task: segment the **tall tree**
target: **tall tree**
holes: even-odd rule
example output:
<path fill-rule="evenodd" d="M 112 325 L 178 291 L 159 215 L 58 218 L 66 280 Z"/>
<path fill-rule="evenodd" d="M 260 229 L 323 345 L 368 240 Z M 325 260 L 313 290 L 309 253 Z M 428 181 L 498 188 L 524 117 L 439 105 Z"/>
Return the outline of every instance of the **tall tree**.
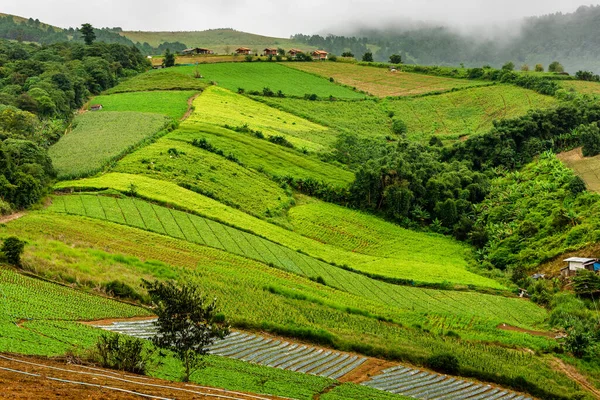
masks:
<path fill-rule="evenodd" d="M 85 23 L 81 25 L 80 31 L 83 36 L 86 45 L 90 45 L 93 44 L 94 40 L 96 39 L 96 35 L 94 31 L 94 29 L 92 25 L 88 23 Z"/>
<path fill-rule="evenodd" d="M 164 54 L 163 62 L 162 63 L 163 67 L 171 67 L 175 65 L 175 55 L 167 48 Z"/>
<path fill-rule="evenodd" d="M 157 326 L 157 334 L 153 340 L 158 347 L 172 350 L 179 359 L 183 362 L 185 371 L 182 380 L 185 382 L 189 381 L 190 375 L 202 365 L 202 356 L 206 354 L 209 346 L 217 339 L 223 339 L 229 332 L 229 328 L 219 317 L 215 299 L 209 301 L 207 297 L 201 293 L 200 288 L 191 284 L 185 284 L 178 288 L 173 282 L 150 282 L 144 281 L 144 285 L 147 289 L 151 300 L 155 307 L 154 311 L 158 317 Z"/>

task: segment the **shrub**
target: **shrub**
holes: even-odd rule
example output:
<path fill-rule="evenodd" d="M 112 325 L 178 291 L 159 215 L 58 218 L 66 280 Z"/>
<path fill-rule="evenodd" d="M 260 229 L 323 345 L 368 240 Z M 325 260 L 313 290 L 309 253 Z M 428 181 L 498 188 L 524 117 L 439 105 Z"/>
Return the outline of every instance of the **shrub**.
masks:
<path fill-rule="evenodd" d="M 583 179 L 578 176 L 573 176 L 570 180 L 568 184 L 568 188 L 571 193 L 576 196 L 578 194 L 586 191 L 586 185 Z"/>
<path fill-rule="evenodd" d="M 393 54 L 389 57 L 390 63 L 395 64 L 400 64 L 402 63 L 402 59 L 401 55 L 395 54 Z"/>
<path fill-rule="evenodd" d="M 513 71 L 515 67 L 515 64 L 511 61 L 506 63 L 502 66 L 502 70 L 507 71 Z"/>
<path fill-rule="evenodd" d="M 95 348 L 96 352 L 95 357 L 102 367 L 114 369 L 139 374 L 145 374 L 149 365 L 153 352 L 144 349 L 144 341 L 138 339 L 120 335 L 110 334 L 103 333 L 97 340 Z"/>
<path fill-rule="evenodd" d="M 144 302 L 145 298 L 134 290 L 132 287 L 122 282 L 117 280 L 113 280 L 103 285 L 103 289 L 108 295 L 124 299 L 128 299 L 136 301 Z"/>
<path fill-rule="evenodd" d="M 19 238 L 13 236 L 7 238 L 4 242 L 1 249 L 0 249 L 4 255 L 8 263 L 15 266 L 21 266 L 21 256 L 23 253 L 26 242 L 19 239 Z"/>
<path fill-rule="evenodd" d="M 373 56 L 372 52 L 369 51 L 365 53 L 364 54 L 362 57 L 362 61 L 365 62 L 373 62 Z"/>
<path fill-rule="evenodd" d="M 544 72 L 544 68 L 542 64 L 536 64 L 535 69 L 536 72 Z"/>
<path fill-rule="evenodd" d="M 588 125 L 581 125 L 578 129 L 581 137 L 582 149 L 583 156 L 587 157 L 594 156 L 600 154 L 600 129 L 596 122 Z"/>
<path fill-rule="evenodd" d="M 392 130 L 395 134 L 399 135 L 403 135 L 406 134 L 407 130 L 407 126 L 405 122 L 399 119 L 395 119 L 392 124 Z"/>
<path fill-rule="evenodd" d="M 564 68 L 558 61 L 554 61 L 549 65 L 548 70 L 549 72 L 560 73 L 564 72 Z"/>
<path fill-rule="evenodd" d="M 428 358 L 426 362 L 427 366 L 432 369 L 438 372 L 450 374 L 454 374 L 458 373 L 459 369 L 459 362 L 457 357 L 451 354 L 447 353 L 443 353 L 441 354 L 436 354 Z"/>
<path fill-rule="evenodd" d="M 253 60 L 253 56 L 251 55 L 246 55 L 245 57 L 245 61 L 248 62 L 252 62 Z"/>

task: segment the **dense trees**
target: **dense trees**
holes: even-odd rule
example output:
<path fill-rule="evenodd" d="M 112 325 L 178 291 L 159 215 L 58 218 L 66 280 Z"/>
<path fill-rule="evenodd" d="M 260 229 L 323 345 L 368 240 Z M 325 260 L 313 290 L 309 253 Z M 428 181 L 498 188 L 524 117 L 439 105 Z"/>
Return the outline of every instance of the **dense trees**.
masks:
<path fill-rule="evenodd" d="M 72 111 L 82 106 L 89 95 L 98 93 L 115 85 L 120 77 L 128 76 L 149 68 L 148 62 L 137 49 L 117 44 L 96 43 L 88 46 L 72 43 L 65 43 L 43 46 L 10 42 L 0 40 L 0 135 L 0 211 L 6 213 L 11 208 L 24 208 L 36 203 L 44 194 L 47 186 L 54 177 L 52 165 L 47 153 L 47 148 L 58 140 L 72 118 Z"/>
<path fill-rule="evenodd" d="M 96 37 L 93 26 L 89 23 L 85 23 L 81 25 L 80 32 L 86 45 L 92 45 Z"/>

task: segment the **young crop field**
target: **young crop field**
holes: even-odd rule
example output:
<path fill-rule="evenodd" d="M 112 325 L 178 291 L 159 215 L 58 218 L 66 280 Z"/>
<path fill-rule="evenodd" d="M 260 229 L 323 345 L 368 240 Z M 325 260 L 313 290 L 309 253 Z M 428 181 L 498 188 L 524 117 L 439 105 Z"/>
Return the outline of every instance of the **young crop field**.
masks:
<path fill-rule="evenodd" d="M 260 98 L 260 100 L 274 107 L 296 115 L 300 117 L 334 129 L 359 134 L 366 137 L 384 137 L 393 136 L 391 128 L 392 120 L 382 104 L 371 99 L 363 101 L 314 101 L 298 99 L 278 98 Z"/>
<path fill-rule="evenodd" d="M 583 94 L 600 95 L 600 82 L 593 82 L 574 80 L 566 80 L 559 83 L 565 89 L 570 91 L 574 91 L 578 93 Z"/>
<path fill-rule="evenodd" d="M 188 91 L 152 91 L 150 92 L 136 92 L 97 96 L 89 103 L 94 104 L 101 104 L 103 107 L 100 113 L 115 111 L 132 111 L 150 113 L 163 114 L 177 120 L 181 118 L 186 112 L 188 108 L 187 100 L 198 92 Z"/>
<path fill-rule="evenodd" d="M 489 82 L 467 80 L 400 72 L 392 72 L 387 69 L 364 66 L 347 63 L 325 62 L 305 62 L 301 63 L 287 63 L 285 66 L 328 78 L 332 78 L 337 82 L 357 89 L 378 97 L 401 96 L 413 96 L 433 92 L 448 91 L 454 89 L 472 87 L 482 85 L 489 85 Z"/>
<path fill-rule="evenodd" d="M 105 94 L 109 94 L 129 92 L 164 90 L 202 90 L 210 84 L 204 79 L 195 78 L 193 71 L 188 71 L 184 72 L 178 68 L 169 68 L 163 69 L 152 70 L 142 74 L 137 75 L 122 82 L 118 85 L 106 91 Z"/>
<path fill-rule="evenodd" d="M 404 276 L 410 279 L 418 280 L 426 275 L 443 275 L 448 278 L 453 275 L 452 282 L 459 282 L 461 277 L 475 280 L 478 276 L 466 271 L 468 250 L 464 245 L 445 236 L 411 231 L 367 214 L 324 202 L 309 200 L 307 204 L 297 205 L 288 212 L 288 218 L 296 233 L 351 252 L 381 257 L 383 259 L 360 267 L 360 269 L 372 273 L 390 276 Z M 490 280 L 481 277 L 482 285 L 491 285 Z"/>
<path fill-rule="evenodd" d="M 205 247 L 140 230 L 92 219 L 44 212 L 34 212 L 0 229 L 2 235 L 16 234 L 40 244 L 60 240 L 73 249 L 93 248 L 97 251 L 108 249 L 115 254 L 124 254 L 148 262 L 153 260 L 195 271 L 189 275 L 180 271 L 181 280 L 192 280 L 219 299 L 219 304 L 225 314 L 233 323 L 243 322 L 245 326 L 262 326 L 261 330 L 276 326 L 305 331 L 309 329 L 324 330 L 333 334 L 335 343 L 356 343 L 362 348 L 379 347 L 402 354 L 403 359 L 418 362 L 429 355 L 447 352 L 456 355 L 464 368 L 483 368 L 491 373 L 509 377 L 521 376 L 531 382 L 542 384 L 554 393 L 571 393 L 577 390 L 576 385 L 555 371 L 541 359 L 527 352 L 479 342 L 504 343 L 510 347 L 540 349 L 551 345 L 549 340 L 524 334 L 497 330 L 493 322 L 485 322 L 485 316 L 465 317 L 450 314 L 439 306 L 434 312 L 402 311 L 397 306 L 385 306 L 379 301 L 351 295 L 242 257 Z M 543 314 L 535 318 L 541 320 L 545 317 L 542 310 L 521 299 L 498 299 L 500 307 L 520 316 L 521 311 L 507 305 L 506 301 L 529 305 Z M 473 313 L 480 312 L 481 301 L 496 297 L 474 294 Z M 376 314 L 402 322 L 403 326 L 379 321 Z M 444 316 L 445 324 L 432 326 L 428 321 Z M 441 336 L 450 330 L 460 333 L 460 337 Z M 202 378 L 214 382 L 220 374 L 213 375 Z M 72 268 L 79 267 L 72 255 L 70 259 Z M 180 269 L 163 264 L 164 268 Z M 421 299 L 424 305 L 431 300 Z M 272 285 L 275 290 L 264 290 Z M 218 387 L 228 385 L 212 383 Z M 111 279 L 120 279 L 120 274 Z M 465 293 L 456 293 L 460 298 Z M 432 294 L 439 291 L 425 291 Z M 421 326 L 431 331 L 421 330 Z"/>
<path fill-rule="evenodd" d="M 325 182 L 334 186 L 347 187 L 354 179 L 354 173 L 338 166 L 321 161 L 315 156 L 302 154 L 298 151 L 241 133 L 209 124 L 197 122 L 193 123 L 186 122 L 176 131 L 171 134 L 169 138 L 185 141 L 190 143 L 195 139 L 204 139 L 213 146 L 227 154 L 232 154 L 246 166 L 265 173 L 273 177 L 282 177 L 289 176 L 299 179 L 313 179 L 320 182 Z"/>
<path fill-rule="evenodd" d="M 573 150 L 556 155 L 567 167 L 572 169 L 575 173 L 585 181 L 588 190 L 600 193 L 600 156 L 588 157 L 583 156 L 581 147 Z"/>
<path fill-rule="evenodd" d="M 56 196 L 49 211 L 77 215 L 82 215 L 149 230 L 202 245 L 216 248 L 261 262 L 295 274 L 314 279 L 321 278 L 330 286 L 366 299 L 378 301 L 385 305 L 406 310 L 426 312 L 438 312 L 492 319 L 517 325 L 534 323 L 542 315 L 542 311 L 532 304 L 521 300 L 466 292 L 441 291 L 400 286 L 373 280 L 364 276 L 335 267 L 267 240 L 208 219 L 128 198 L 122 199 L 92 195 Z"/>
<path fill-rule="evenodd" d="M 529 90 L 513 86 L 503 85 L 496 85 L 486 87 L 476 88 L 438 95 L 417 98 L 394 100 L 388 100 L 386 105 L 389 110 L 394 112 L 397 119 L 401 119 L 406 123 L 408 130 L 407 137 L 416 140 L 426 141 L 433 135 L 437 135 L 444 139 L 454 139 L 484 132 L 490 129 L 494 120 L 517 117 L 525 114 L 528 110 L 547 108 L 557 104 L 557 100 L 552 97 L 539 94 Z"/>
<path fill-rule="evenodd" d="M 218 200 L 223 203 L 242 210 L 250 214 L 261 218 L 279 216 L 286 211 L 292 200 L 291 195 L 263 174 L 246 168 L 224 157 L 193 146 L 187 142 L 170 139 L 177 131 L 152 144 L 125 157 L 112 170 L 116 172 L 145 175 L 152 178 L 175 183 Z"/>
<path fill-rule="evenodd" d="M 270 136 L 283 136 L 298 149 L 304 149 L 314 152 L 323 152 L 329 150 L 331 144 L 335 141 L 336 135 L 335 131 L 308 121 L 291 114 L 272 108 L 260 102 L 255 101 L 246 97 L 215 86 L 209 88 L 193 102 L 195 109 L 194 113 L 188 118 L 187 123 L 202 122 L 213 124 L 220 127 L 227 125 L 233 127 L 239 127 L 246 126 L 253 130 L 262 132 L 266 140 Z"/>
<path fill-rule="evenodd" d="M 349 251 L 320 242 L 256 218 L 211 199 L 168 182 L 160 181 L 137 175 L 110 173 L 100 177 L 59 183 L 56 189 L 73 188 L 78 190 L 93 189 L 113 189 L 125 193 L 130 191 L 131 184 L 135 185 L 137 193 L 144 198 L 151 199 L 164 204 L 170 204 L 213 220 L 220 221 L 271 240 L 295 251 L 300 250 L 314 257 L 342 265 L 345 264 L 356 269 L 370 271 L 375 270 L 387 272 L 388 276 L 398 278 L 413 279 L 418 282 L 426 282 L 439 283 L 448 282 L 452 284 L 481 286 L 495 288 L 503 288 L 496 281 L 468 272 L 460 268 L 452 270 L 437 268 L 430 273 L 411 269 L 409 263 L 404 264 L 404 268 L 393 268 L 401 263 L 396 259 L 367 255 Z M 404 274 L 408 274 L 413 278 L 406 278 Z"/>
<path fill-rule="evenodd" d="M 365 95 L 331 82 L 327 79 L 310 74 L 272 62 L 255 62 L 251 63 L 231 63 L 203 64 L 199 66 L 199 70 L 207 82 L 215 82 L 220 86 L 235 92 L 241 88 L 247 92 L 254 91 L 262 92 L 265 87 L 276 93 L 280 91 L 287 96 L 304 96 L 308 94 L 315 94 L 320 98 L 327 98 L 331 96 L 342 99 L 356 99 L 365 98 Z M 182 74 L 194 74 L 195 66 L 177 67 Z"/>
<path fill-rule="evenodd" d="M 157 114 L 130 112 L 90 112 L 77 116 L 74 122 L 74 129 L 65 135 L 54 145 L 49 150 L 49 154 L 57 171 L 59 179 L 71 179 L 90 175 L 99 171 L 112 161 L 118 158 L 167 127 L 170 118 Z"/>

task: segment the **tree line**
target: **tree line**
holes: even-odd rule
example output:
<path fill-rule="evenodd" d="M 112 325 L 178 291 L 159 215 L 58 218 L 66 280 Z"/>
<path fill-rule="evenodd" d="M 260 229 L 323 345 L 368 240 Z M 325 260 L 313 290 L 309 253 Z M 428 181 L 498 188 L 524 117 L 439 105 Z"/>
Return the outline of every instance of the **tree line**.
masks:
<path fill-rule="evenodd" d="M 5 213 L 32 205 L 44 195 L 47 187 L 54 177 L 54 170 L 46 149 L 60 138 L 72 119 L 74 110 L 81 108 L 88 97 L 116 85 L 120 79 L 147 70 L 150 66 L 147 60 L 137 48 L 118 44 L 95 43 L 90 45 L 68 42 L 59 43 L 43 46 L 0 40 L 0 212 Z"/>

